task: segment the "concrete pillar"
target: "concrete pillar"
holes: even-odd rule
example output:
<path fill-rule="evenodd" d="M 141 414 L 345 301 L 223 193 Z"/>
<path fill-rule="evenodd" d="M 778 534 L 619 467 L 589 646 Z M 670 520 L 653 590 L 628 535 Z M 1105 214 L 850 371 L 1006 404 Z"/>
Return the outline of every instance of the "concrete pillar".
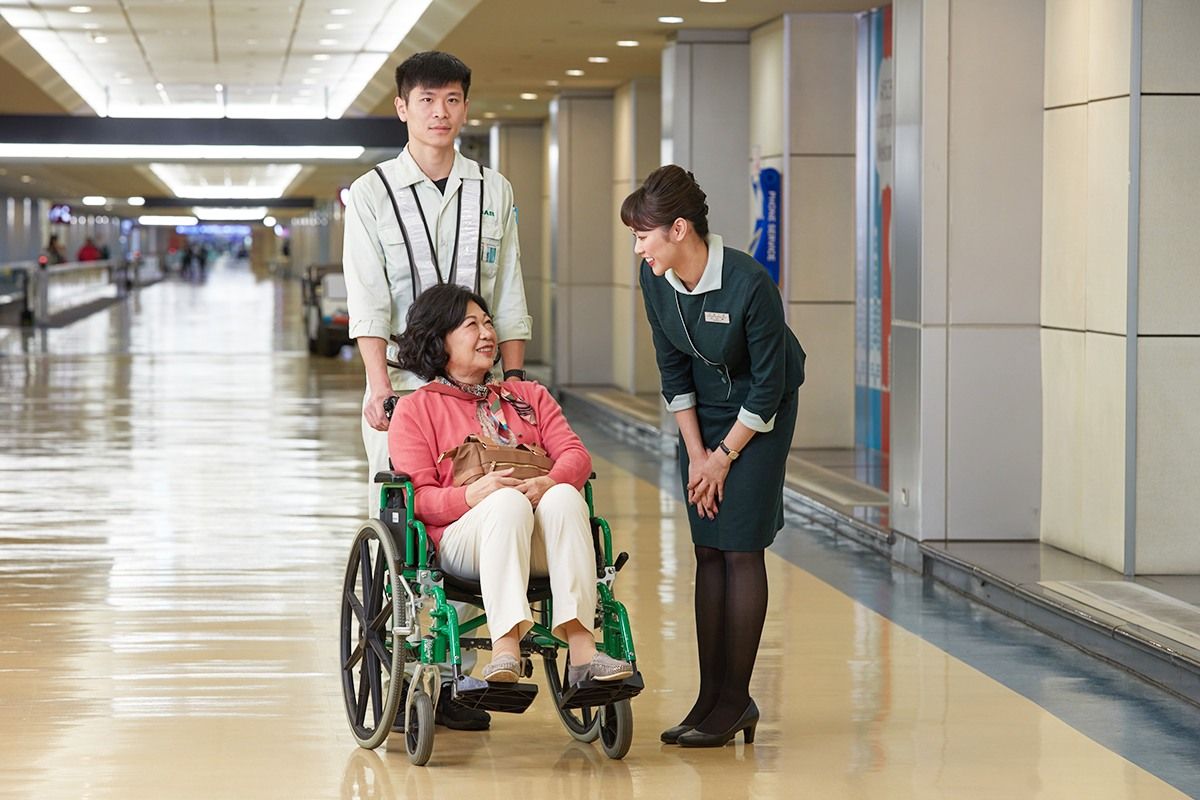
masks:
<path fill-rule="evenodd" d="M 612 385 L 613 299 L 612 266 L 613 262 L 612 217 L 615 213 L 612 189 L 613 162 L 613 97 L 609 93 L 579 93 L 562 93 L 551 101 L 549 159 L 550 191 L 549 214 L 551 234 L 550 256 L 552 342 L 552 381 L 557 384 L 574 385 L 589 384 Z"/>
<path fill-rule="evenodd" d="M 1037 539 L 1041 498 L 1041 381 L 1039 308 L 1042 174 L 1043 11 L 1040 3 L 994 3 L 988 0 L 899 0 L 895 4 L 895 176 L 891 444 L 891 521 L 893 528 L 919 539 Z"/>
<path fill-rule="evenodd" d="M 513 123 L 495 124 L 491 131 L 492 166 L 506 176 L 512 185 L 517 215 L 522 269 L 528 306 L 533 319 L 533 340 L 527 345 L 526 358 L 528 362 L 548 363 L 550 357 L 549 278 L 548 264 L 543 255 L 543 203 L 542 198 L 544 178 L 543 127 L 540 122 L 523 124 Z"/>
<path fill-rule="evenodd" d="M 742 157 L 749 152 L 750 76 L 749 31 L 725 30 L 682 30 L 664 49 L 662 59 L 662 163 L 675 163 L 691 171 L 708 196 L 710 230 L 723 236 L 728 246 L 745 249 L 750 241 L 750 177 Z"/>
<path fill-rule="evenodd" d="M 750 125 L 749 172 L 759 166 L 777 168 L 782 176 L 782 222 L 780 279 L 787 305 L 789 322 L 806 349 L 815 354 L 800 401 L 794 444 L 799 447 L 854 447 L 855 184 L 856 28 L 854 15 L 792 14 L 754 30 L 750 39 Z"/>
<path fill-rule="evenodd" d="M 1193 400 L 1200 372 L 1200 325 L 1194 311 L 1200 295 L 1194 210 L 1200 197 L 1200 168 L 1193 154 L 1200 131 L 1200 71 L 1191 49 L 1200 28 L 1200 6 L 1180 0 L 1048 0 L 1046 7 L 1045 154 L 1042 333 L 1045 416 L 1042 540 L 1127 573 L 1200 573 L 1200 547 L 1195 546 L 1191 520 L 1200 427 Z"/>
<path fill-rule="evenodd" d="M 619 87 L 614 96 L 613 205 L 613 244 L 612 280 L 614 288 L 613 325 L 613 373 L 615 386 L 631 393 L 656 393 L 660 386 L 650 329 L 646 318 L 638 277 L 640 261 L 633 253 L 633 237 L 619 218 L 619 207 L 624 198 L 642 184 L 646 176 L 660 165 L 661 91 L 659 79 L 638 78 Z"/>

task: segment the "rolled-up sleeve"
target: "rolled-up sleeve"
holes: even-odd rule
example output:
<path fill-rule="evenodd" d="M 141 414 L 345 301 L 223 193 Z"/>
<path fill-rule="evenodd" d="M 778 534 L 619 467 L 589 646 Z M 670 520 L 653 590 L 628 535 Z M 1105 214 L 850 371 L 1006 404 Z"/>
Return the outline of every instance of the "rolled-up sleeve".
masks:
<path fill-rule="evenodd" d="M 644 304 L 652 335 L 657 364 L 659 369 L 663 396 L 668 411 L 673 412 L 683 411 L 697 406 L 696 391 L 692 373 L 692 359 L 690 355 L 677 349 L 666 335 L 651 300 L 647 285 L 649 268 L 643 263 L 639 279 L 641 284 Z"/>
<path fill-rule="evenodd" d="M 386 274 L 383 248 L 377 233 L 376 211 L 371 200 L 371 188 L 366 182 L 376 177 L 371 172 L 352 183 L 344 218 L 343 270 L 347 288 L 347 306 L 350 318 L 349 333 L 350 338 L 366 337 L 389 338 L 392 332 L 392 300 Z"/>
<path fill-rule="evenodd" d="M 738 415 L 738 420 L 751 429 L 761 433 L 769 432 L 774 428 L 775 416 L 783 396 L 786 373 L 785 323 L 781 295 L 764 269 L 762 275 L 750 292 L 745 322 L 745 332 L 750 365 L 751 386 Z"/>
<path fill-rule="evenodd" d="M 493 322 L 499 342 L 515 340 L 530 340 L 532 336 L 532 321 L 528 311 L 520 260 L 520 250 L 516 210 L 514 206 L 511 185 L 505 178 L 497 208 L 506 210 L 499 249 L 495 287 L 495 295 L 492 299 Z"/>

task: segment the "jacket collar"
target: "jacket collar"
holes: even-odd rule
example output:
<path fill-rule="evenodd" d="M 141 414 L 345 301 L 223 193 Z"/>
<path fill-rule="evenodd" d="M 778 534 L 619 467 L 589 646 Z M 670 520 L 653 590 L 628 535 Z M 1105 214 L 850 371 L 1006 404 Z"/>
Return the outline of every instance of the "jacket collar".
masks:
<path fill-rule="evenodd" d="M 703 274 L 693 290 L 688 290 L 672 269 L 667 270 L 665 274 L 666 279 L 677 292 L 687 295 L 697 295 L 722 289 L 723 257 L 723 240 L 719 235 L 710 233 L 706 238 L 708 246 L 708 258 Z"/>
<path fill-rule="evenodd" d="M 426 181 L 433 183 L 422 171 L 410 154 L 407 145 L 392 162 L 395 168 L 396 180 L 396 186 L 400 188 L 406 187 Z M 446 187 L 445 196 L 449 197 L 464 179 L 481 179 L 482 171 L 478 164 L 456 151 L 454 160 Z"/>

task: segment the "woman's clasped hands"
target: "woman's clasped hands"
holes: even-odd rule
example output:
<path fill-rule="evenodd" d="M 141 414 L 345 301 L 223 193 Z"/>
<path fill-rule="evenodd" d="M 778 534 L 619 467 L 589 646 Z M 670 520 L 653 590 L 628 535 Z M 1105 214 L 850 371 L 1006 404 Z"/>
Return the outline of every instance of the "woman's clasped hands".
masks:
<path fill-rule="evenodd" d="M 716 519 L 719 503 L 723 501 L 725 483 L 732 462 L 719 451 L 713 451 L 706 448 L 701 457 L 689 456 L 688 503 L 695 505 L 700 516 L 707 519 Z"/>
<path fill-rule="evenodd" d="M 504 488 L 515 488 L 528 498 L 532 507 L 536 508 L 544 494 L 557 483 L 548 476 L 541 476 L 523 480 L 512 477 L 513 467 L 489 472 L 467 486 L 465 498 L 468 506 L 474 507 L 497 490 Z"/>

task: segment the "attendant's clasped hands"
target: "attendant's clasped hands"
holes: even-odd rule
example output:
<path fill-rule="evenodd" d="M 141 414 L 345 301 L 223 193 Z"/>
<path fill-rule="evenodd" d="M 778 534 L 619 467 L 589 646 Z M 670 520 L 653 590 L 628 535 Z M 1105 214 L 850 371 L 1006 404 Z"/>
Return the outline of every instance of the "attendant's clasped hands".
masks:
<path fill-rule="evenodd" d="M 723 452 L 710 450 L 705 448 L 703 457 L 689 457 L 688 494 L 688 503 L 695 505 L 700 516 L 707 519 L 715 519 L 724 496 L 724 485 L 732 463 Z"/>

